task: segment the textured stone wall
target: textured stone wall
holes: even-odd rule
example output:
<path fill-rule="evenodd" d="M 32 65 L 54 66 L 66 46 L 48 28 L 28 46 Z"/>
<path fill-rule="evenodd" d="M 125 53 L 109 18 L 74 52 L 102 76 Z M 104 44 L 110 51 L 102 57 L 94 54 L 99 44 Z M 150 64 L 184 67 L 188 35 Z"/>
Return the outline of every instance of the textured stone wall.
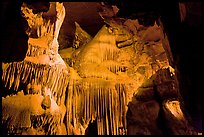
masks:
<path fill-rule="evenodd" d="M 186 135 L 193 135 L 197 134 L 191 123 L 185 109 L 180 91 L 180 80 L 178 76 L 182 73 L 177 62 L 175 47 L 171 48 L 172 43 L 170 38 L 172 38 L 165 29 L 169 26 L 161 19 L 157 21 L 157 15 L 148 23 L 137 19 L 117 18 L 117 14 L 118 10 L 116 6 L 101 5 L 97 14 L 96 18 L 100 17 L 100 22 L 96 28 L 101 28 L 95 31 L 96 35 L 92 34 L 91 35 L 81 28 L 80 22 L 75 22 L 75 33 L 71 35 L 74 39 L 67 48 L 60 50 L 60 44 L 67 40 L 62 40 L 58 43 L 60 34 L 65 29 L 60 30 L 67 13 L 66 7 L 63 3 L 55 2 L 43 3 L 22 3 L 18 5 L 21 7 L 21 15 L 16 18 L 22 18 L 25 23 L 19 23 L 23 29 L 19 33 L 27 36 L 28 40 L 25 40 L 21 48 L 26 46 L 26 51 L 20 61 L 13 58 L 12 52 L 6 52 L 3 54 L 2 75 L 3 88 L 2 95 L 2 119 L 4 134 L 26 134 L 30 135 L 57 134 L 91 134 L 95 133 L 100 135 L 107 134 L 122 135 L 126 134 L 135 135 L 157 135 L 161 134 Z M 6 30 L 4 36 L 10 38 L 7 34 L 10 30 Z M 17 37 L 16 40 L 22 42 L 22 39 Z M 3 41 L 4 47 L 8 41 Z M 91 128 L 94 124 L 95 128 Z M 10 46 L 15 45 L 10 43 Z"/>

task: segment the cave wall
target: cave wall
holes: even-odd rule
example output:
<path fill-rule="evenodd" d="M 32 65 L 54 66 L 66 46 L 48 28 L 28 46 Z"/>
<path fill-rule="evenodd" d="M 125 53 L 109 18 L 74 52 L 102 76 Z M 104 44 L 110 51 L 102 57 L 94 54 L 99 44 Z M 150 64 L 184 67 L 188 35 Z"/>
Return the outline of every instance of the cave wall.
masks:
<path fill-rule="evenodd" d="M 11 2 L 7 1 L 9 2 L 3 2 L 1 5 L 1 49 L 1 61 L 8 61 L 6 62 L 12 61 L 16 61 L 23 60 L 23 59 L 25 56 L 27 49 L 28 45 L 27 40 L 28 42 L 28 37 L 25 32 L 25 29 L 26 31 L 28 25 L 26 20 L 21 16 L 20 8 L 22 4 L 22 2 Z"/>
<path fill-rule="evenodd" d="M 86 31 L 92 36 L 93 36 L 99 31 L 103 24 L 103 21 L 97 12 L 100 6 L 100 2 L 64 2 L 64 4 L 66 12 L 65 20 L 62 25 L 59 37 L 60 50 L 61 49 L 73 46 L 72 45 L 73 40 L 75 31 L 75 22 L 79 23 L 82 28 Z"/>
<path fill-rule="evenodd" d="M 122 11 L 119 11 L 118 16 L 125 17 L 139 18 L 145 16 L 145 12 L 147 13 L 154 10 L 153 18 L 148 18 L 152 20 L 144 20 L 143 24 L 151 25 L 152 21 L 156 19 L 157 14 L 154 13 L 159 13 L 161 16 L 161 20 L 163 24 L 164 28 L 164 32 L 166 32 L 170 43 L 171 50 L 173 57 L 174 61 L 174 65 L 178 72 L 180 84 L 180 91 L 183 97 L 186 109 L 192 117 L 193 121 L 193 125 L 200 131 L 202 131 L 202 98 L 202 85 L 201 87 L 203 73 L 200 65 L 195 64 L 200 64 L 201 54 L 201 47 L 202 39 L 200 34 L 202 34 L 201 27 L 202 29 L 202 2 L 179 2 L 181 3 L 175 2 L 171 2 L 151 1 L 152 2 L 146 1 L 140 2 L 126 1 L 115 1 L 113 0 L 108 2 L 116 5 L 120 8 L 121 6 Z"/>
<path fill-rule="evenodd" d="M 21 60 L 11 60 L 9 61 L 3 60 L 1 64 L 2 74 L 2 85 L 1 89 L 2 101 L 2 134 L 32 135 L 58 134 L 66 134 L 66 127 L 63 123 L 63 119 L 66 111 L 64 107 L 64 99 L 68 80 L 68 69 L 58 53 L 58 41 L 57 41 L 59 30 L 64 19 L 64 15 L 65 11 L 62 3 L 58 2 L 37 2 L 35 3 L 30 2 L 26 3 L 21 3 L 20 8 L 20 17 L 26 20 L 28 27 L 24 30 L 20 31 L 28 36 L 26 56 Z M 12 31 L 15 33 L 20 28 L 17 28 Z M 20 55 L 26 54 L 16 52 Z M 13 49 L 15 52 L 15 44 L 14 45 Z M 43 12 L 47 12 L 47 14 L 43 14 Z M 62 87 L 64 83 L 66 87 Z M 53 8 L 55 12 L 52 12 Z M 21 41 L 23 39 L 17 39 Z M 50 88 L 48 86 L 50 82 Z M 9 79 L 4 79 L 6 77 Z"/>
<path fill-rule="evenodd" d="M 201 84 L 203 74 L 200 69 L 200 65 L 194 65 L 199 64 L 199 60 L 201 57 L 201 39 L 201 35 L 202 13 L 202 2 L 185 2 L 181 3 L 175 2 L 163 2 L 155 0 L 156 1 L 140 1 L 136 2 L 130 1 L 105 1 L 109 4 L 116 5 L 120 9 L 116 16 L 127 18 L 135 19 L 139 19 L 140 23 L 148 26 L 153 25 L 155 20 L 157 20 L 160 15 L 161 17 L 161 21 L 163 24 L 164 32 L 166 32 L 169 40 L 174 61 L 172 65 L 176 67 L 180 76 L 180 80 L 181 82 L 180 87 L 181 93 L 184 99 L 185 105 L 188 111 L 192 117 L 194 122 L 194 125 L 201 130 L 202 125 L 201 123 L 202 119 L 201 90 L 202 89 Z M 82 5 L 78 5 L 75 9 L 75 3 L 70 3 L 68 2 L 64 4 L 68 6 L 67 15 L 68 13 L 67 20 L 70 14 L 71 19 L 69 20 L 67 25 L 62 26 L 62 30 L 67 30 L 63 33 L 69 35 L 71 40 L 73 37 L 73 32 L 74 28 L 73 21 L 74 20 L 80 23 L 81 27 L 87 31 L 88 33 L 93 35 L 99 27 L 94 28 L 88 27 L 97 23 L 102 25 L 102 20 L 95 14 L 98 7 L 99 3 L 83 3 Z M 86 13 L 83 13 L 83 17 L 88 15 L 88 16 L 94 20 L 90 20 L 89 18 L 82 18 L 77 11 L 78 8 L 86 8 L 91 7 Z M 64 26 L 70 26 L 69 29 L 63 29 Z M 92 12 L 94 14 L 89 15 L 88 12 Z M 75 15 L 78 16 L 71 17 Z M 198 72 L 198 74 L 194 73 Z"/>
<path fill-rule="evenodd" d="M 200 65 L 196 65 L 196 64 L 200 64 L 200 61 L 199 61 L 202 57 L 202 51 L 201 47 L 202 43 L 202 22 L 203 24 L 202 17 L 202 3 L 200 2 L 185 2 L 181 4 L 184 4 L 186 8 L 186 16 L 185 20 L 181 23 L 180 28 L 180 43 L 178 51 L 178 65 L 180 70 L 181 76 L 181 92 L 186 103 L 186 107 L 193 119 L 195 127 L 199 129 L 199 131 L 202 131 L 202 100 L 203 94 L 202 96 L 202 91 L 203 75 L 204 77 L 203 72 Z"/>
<path fill-rule="evenodd" d="M 188 111 L 192 117 L 194 122 L 194 126 L 198 128 L 200 132 L 202 129 L 201 120 L 202 122 L 201 96 L 201 76 L 203 75 L 199 65 L 201 56 L 200 52 L 201 50 L 201 35 L 197 32 L 201 32 L 201 27 L 200 23 L 192 25 L 192 23 L 187 23 L 191 20 L 189 16 L 187 20 L 182 23 L 181 24 L 180 19 L 178 3 L 170 2 L 172 3 L 167 3 L 162 6 L 162 17 L 161 19 L 164 25 L 165 30 L 167 33 L 169 38 L 172 51 L 176 66 L 180 75 L 181 85 L 181 94 L 182 94 Z M 1 26 L 4 33 L 0 33 L 3 37 L 3 43 L 1 47 L 1 61 L 11 61 L 22 60 L 25 56 L 27 49 L 27 37 L 25 33 L 26 23 L 20 16 L 20 10 L 21 2 L 11 2 L 1 4 L 2 13 L 9 13 L 9 16 L 5 16 L 5 14 L 1 14 L 1 18 L 3 18 L 3 26 Z M 131 14 L 134 13 L 134 9 L 137 4 L 132 4 L 130 2 L 123 4 L 119 4 L 124 10 L 129 9 L 130 13 L 122 13 L 120 12 L 119 16 L 131 16 L 127 14 Z M 20 23 L 16 23 L 11 20 L 10 16 L 14 16 L 14 20 Z M 187 11 L 193 11 L 192 7 L 191 9 L 187 8 Z M 196 17 L 199 21 L 200 14 Z M 92 33 L 95 34 L 94 30 Z M 46 8 L 41 8 L 44 10 Z M 12 46 L 15 45 L 15 48 Z M 131 4 L 131 8 L 129 7 Z"/>

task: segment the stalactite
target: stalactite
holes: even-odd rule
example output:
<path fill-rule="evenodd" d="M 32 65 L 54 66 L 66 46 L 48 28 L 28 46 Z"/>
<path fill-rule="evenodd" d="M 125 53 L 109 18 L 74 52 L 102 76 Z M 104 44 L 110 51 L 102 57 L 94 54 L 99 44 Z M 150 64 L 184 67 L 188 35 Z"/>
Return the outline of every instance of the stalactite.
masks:
<path fill-rule="evenodd" d="M 86 46 L 86 48 L 83 48 L 77 57 L 76 64 L 77 67 L 78 65 L 79 60 L 80 62 L 84 60 L 86 62 L 91 61 L 89 62 L 97 61 L 95 62 L 99 63 L 105 59 L 103 58 L 106 58 L 104 54 L 106 54 L 107 49 L 113 48 L 112 52 L 118 52 L 118 50 L 116 46 L 114 46 L 114 39 L 111 39 L 111 37 L 108 37 L 107 27 L 106 29 L 105 25 L 98 33 Z M 101 53 L 96 52 L 98 51 L 97 48 L 99 48 L 101 49 Z M 104 38 L 103 40 L 102 36 L 103 36 L 106 38 L 104 43 Z"/>
<path fill-rule="evenodd" d="M 36 121 L 40 126 L 41 124 L 41 127 L 45 129 L 47 135 L 56 135 L 58 131 L 58 125 L 60 125 L 60 115 L 58 114 L 51 115 L 50 113 L 46 114 L 45 114 L 37 116 L 33 116 L 32 120 L 33 119 L 36 119 Z"/>
<path fill-rule="evenodd" d="M 32 113 L 38 115 L 43 113 L 43 111 L 41 107 L 37 107 L 33 108 L 34 107 L 30 104 L 32 103 L 27 103 L 31 100 L 35 100 L 36 101 L 35 103 L 39 105 L 42 99 L 42 96 L 37 95 L 35 96 L 24 96 L 23 92 L 19 92 L 19 94 L 9 97 L 11 96 L 9 96 L 5 98 L 2 98 L 2 124 L 8 123 L 7 124 L 8 128 L 27 128 L 31 127 L 31 122 L 30 118 Z"/>
<path fill-rule="evenodd" d="M 54 81 L 52 85 L 51 90 L 53 91 L 53 95 L 55 93 L 57 93 L 56 88 L 58 86 L 59 82 L 60 74 L 58 76 L 55 74 L 56 77 L 53 77 Z M 55 97 L 56 99 L 56 94 Z M 58 88 L 59 90 L 59 87 Z"/>
<path fill-rule="evenodd" d="M 119 90 L 115 88 L 115 84 L 109 84 L 111 83 L 115 83 L 114 81 L 110 81 L 104 80 L 100 78 L 85 78 L 87 79 L 83 79 L 77 83 L 76 82 L 76 81 L 72 79 L 69 83 L 67 103 L 67 118 L 68 126 L 75 119 L 84 119 L 84 121 L 88 121 L 92 120 L 97 119 L 98 125 L 98 134 L 101 135 L 107 134 L 111 134 L 115 135 L 118 134 L 119 123 L 123 123 L 123 128 L 124 126 L 123 119 L 118 119 L 120 118 L 116 115 L 123 115 L 124 110 L 119 111 L 118 109 L 120 106 L 118 105 L 126 105 L 121 103 L 120 102 L 119 97 L 122 92 L 126 92 L 125 90 L 121 90 L 120 93 Z M 81 122 L 77 120 L 75 125 L 79 125 L 76 123 Z M 111 129 L 109 131 L 109 127 L 110 125 Z M 78 109 L 78 107 L 80 108 L 82 109 Z M 80 90 L 76 89 L 79 88 Z M 80 114 L 83 113 L 83 115 Z M 96 113 L 96 117 L 95 116 Z"/>
<path fill-rule="evenodd" d="M 4 71 L 3 72 L 2 79 L 5 84 L 5 87 L 9 87 L 7 88 L 11 89 L 13 84 L 13 89 L 16 91 L 18 91 L 19 84 L 22 83 L 27 84 L 31 83 L 31 82 L 33 78 L 36 84 L 40 83 L 46 86 L 52 90 L 52 91 L 57 93 L 56 96 L 57 97 L 56 99 L 59 104 L 59 102 L 57 98 L 61 98 L 63 91 L 64 88 L 60 88 L 62 87 L 66 87 L 68 82 L 67 80 L 63 83 L 64 84 L 60 83 L 61 79 L 68 79 L 68 75 L 61 75 L 67 71 L 65 68 L 57 69 L 56 70 L 57 66 L 53 66 L 51 67 L 46 65 L 40 64 L 35 64 L 30 62 L 24 61 L 21 62 L 15 62 L 7 64 L 9 66 L 2 70 Z M 43 73 L 44 72 L 44 76 L 45 78 L 40 77 L 39 75 Z M 47 72 L 49 73 L 45 73 L 45 71 Z M 43 72 L 42 71 L 43 68 Z"/>
<path fill-rule="evenodd" d="M 106 104 L 104 104 L 105 110 L 105 116 L 106 128 L 107 132 L 106 133 L 108 136 L 110 134 L 109 131 L 110 133 L 109 129 L 109 125 L 108 114 L 108 105 L 109 101 L 108 103 L 108 99 L 107 95 L 109 94 L 109 88 L 107 92 L 108 92 L 108 94 L 106 94 L 104 99 L 105 99 L 104 103 Z"/>
<path fill-rule="evenodd" d="M 54 34 L 54 23 L 51 23 L 50 20 L 43 20 L 42 25 L 38 26 L 37 27 L 37 31 L 36 29 L 37 33 L 36 31 L 38 38 L 39 36 L 39 38 L 50 34 L 50 35 Z"/>
<path fill-rule="evenodd" d="M 28 43 L 28 49 L 26 55 L 26 56 L 33 57 L 39 56 L 45 54 L 49 53 L 48 52 L 48 49 L 45 47 L 40 47 L 36 45 L 31 44 L 33 43 Z"/>
<path fill-rule="evenodd" d="M 57 104 L 61 105 L 61 101 L 64 95 L 65 95 L 64 92 L 63 88 L 62 87 L 63 84 L 61 83 L 65 83 L 64 78 L 65 80 L 63 73 L 60 77 L 60 79 L 58 83 L 59 85 L 59 91 L 62 91 L 60 92 L 59 93 L 57 98 L 57 102 L 56 100 Z M 55 90 L 57 90 L 56 88 Z"/>
<path fill-rule="evenodd" d="M 107 67 L 111 72 L 115 73 L 123 71 L 125 71 L 128 66 L 123 65 L 119 62 L 111 60 L 109 60 L 102 62 L 101 65 Z"/>
<path fill-rule="evenodd" d="M 34 78 L 35 85 L 40 83 L 50 89 L 51 98 L 55 100 L 58 105 L 66 104 L 66 125 L 68 134 L 72 134 L 74 132 L 70 127 L 78 129 L 81 124 L 86 127 L 87 123 L 92 122 L 96 120 L 99 135 L 113 135 L 126 134 L 127 128 L 126 120 L 127 104 L 127 91 L 134 89 L 129 85 L 135 82 L 136 90 L 140 85 L 136 79 L 131 83 L 124 77 L 121 78 L 121 74 L 127 75 L 131 72 L 126 70 L 132 67 L 124 64 L 124 62 L 119 59 L 123 47 L 131 45 L 135 50 L 139 58 L 142 54 L 145 44 L 141 41 L 138 40 L 133 42 L 132 39 L 129 39 L 129 35 L 119 27 L 112 25 L 117 32 L 110 33 L 108 27 L 104 25 L 94 38 L 93 38 L 87 33 L 75 22 L 76 28 L 75 37 L 73 46 L 76 50 L 63 58 L 67 64 L 70 60 L 70 68 L 64 67 L 54 63 L 48 64 L 33 63 L 35 62 L 25 60 L 21 62 L 8 63 L 6 67 L 3 68 L 3 72 L 2 79 L 5 84 L 5 87 L 12 88 L 17 91 L 20 83 L 27 84 L 31 83 Z M 51 23 L 50 20 L 45 20 L 42 25 L 37 27 L 37 36 L 40 37 L 37 42 L 35 39 L 29 39 L 29 45 L 27 53 L 27 57 L 38 57 L 44 54 L 56 54 L 51 49 L 58 46 L 56 39 L 58 37 L 59 27 L 63 19 L 64 13 L 60 14 L 57 14 L 63 18 L 56 18 L 59 19 L 57 25 Z M 40 115 L 38 120 L 39 124 L 41 119 L 41 122 L 44 127 L 48 126 L 47 134 L 56 134 L 57 130 L 57 126 L 61 122 L 57 121 L 61 118 L 48 115 Z M 54 34 L 55 40 L 48 38 L 48 34 Z M 4 105 L 3 112 L 7 111 L 7 109 Z M 58 8 L 63 4 L 57 3 Z M 48 57 L 53 59 L 56 57 L 50 56 Z M 136 54 L 133 58 L 137 58 Z M 4 116 L 3 118 L 8 117 L 9 116 Z M 127 80 L 127 83 L 123 82 Z"/>
<path fill-rule="evenodd" d="M 122 118 L 123 122 L 123 129 L 124 133 L 122 134 L 127 134 L 127 119 L 126 118 L 127 106 L 123 105 L 122 104 L 123 108 L 123 120 Z M 125 104 L 129 103 L 127 101 L 127 92 L 124 92 L 122 93 L 123 95 L 122 99 L 124 100 L 124 104 Z M 122 85 L 124 91 L 126 91 L 125 86 L 126 85 Z"/>
<path fill-rule="evenodd" d="M 61 27 L 64 17 L 65 9 L 64 11 L 63 3 L 55 3 L 57 13 L 57 17 L 51 17 L 57 19 L 55 23 L 51 23 L 49 19 L 41 17 L 44 13 L 33 14 L 33 12 L 26 3 L 23 3 L 21 9 L 22 14 L 27 21 L 29 27 L 30 27 L 27 33 L 29 37 L 28 42 L 28 48 L 25 59 L 20 62 L 2 63 L 4 67 L 2 69 L 3 73 L 2 80 L 6 89 L 17 91 L 17 94 L 5 98 L 3 102 L 3 118 L 2 123 L 11 122 L 6 124 L 7 125 L 12 128 L 32 128 L 30 116 L 31 117 L 39 116 L 44 109 L 42 109 L 40 100 L 45 96 L 50 95 L 51 102 L 51 106 L 54 105 L 54 107 L 49 108 L 45 108 L 46 110 L 46 114 L 37 118 L 43 120 L 43 125 L 46 131 L 46 134 L 57 134 L 58 126 L 61 125 L 60 120 L 62 120 L 63 115 L 61 111 L 61 107 L 64 105 L 65 97 L 65 93 L 69 80 L 69 76 L 68 72 L 69 70 L 64 63 L 57 52 L 54 52 L 53 47 L 55 48 L 59 45 L 56 41 L 58 36 L 60 27 Z M 20 96 L 19 87 L 23 88 L 27 85 L 28 92 L 24 91 L 27 95 Z M 46 90 L 45 93 L 41 92 L 45 86 Z M 33 36 L 36 38 L 31 38 L 31 35 Z M 41 111 L 36 110 L 34 109 L 40 109 Z M 52 114 L 47 112 L 48 111 L 52 112 Z M 60 105 L 60 108 L 57 107 Z M 54 111 L 57 110 L 57 113 Z"/>

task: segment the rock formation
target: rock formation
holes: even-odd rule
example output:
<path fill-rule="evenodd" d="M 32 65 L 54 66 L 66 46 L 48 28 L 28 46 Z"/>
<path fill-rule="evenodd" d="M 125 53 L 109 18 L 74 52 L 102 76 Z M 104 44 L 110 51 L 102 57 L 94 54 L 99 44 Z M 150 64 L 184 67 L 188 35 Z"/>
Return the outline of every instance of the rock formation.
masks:
<path fill-rule="evenodd" d="M 6 134 L 47 135 L 58 135 L 62 134 L 75 135 L 81 135 L 90 134 L 90 125 L 94 123 L 97 129 L 96 134 L 101 135 L 159 135 L 163 134 L 184 135 L 192 135 L 197 134 L 190 124 L 186 115 L 183 110 L 182 101 L 178 86 L 178 81 L 175 69 L 171 65 L 172 59 L 168 40 L 166 36 L 163 32 L 162 27 L 156 23 L 150 27 L 146 27 L 139 24 L 137 20 L 114 18 L 104 18 L 104 25 L 100 30 L 93 38 L 79 26 L 81 24 L 75 23 L 76 27 L 75 38 L 72 47 L 58 51 L 59 45 L 57 40 L 62 23 L 65 16 L 65 11 L 63 3 L 55 2 L 50 2 L 50 8 L 48 12 L 40 12 L 36 14 L 25 2 L 22 6 L 22 12 L 27 20 L 29 27 L 27 33 L 29 37 L 28 42 L 28 50 L 25 59 L 20 62 L 2 63 L 3 74 L 2 78 L 5 89 L 2 99 L 2 124 Z"/>
<path fill-rule="evenodd" d="M 56 9 L 56 13 L 52 14 L 48 14 L 51 16 L 45 16 L 42 12 L 35 14 L 25 2 L 22 6 L 21 10 L 29 25 L 29 29 L 27 29 L 27 33 L 29 37 L 28 42 L 28 50 L 26 56 L 24 60 L 20 62 L 3 63 L 2 67 L 3 71 L 2 78 L 4 84 L 6 88 L 12 91 L 12 94 L 6 93 L 3 90 L 3 94 L 8 96 L 2 99 L 2 118 L 3 126 L 5 126 L 7 134 L 66 134 L 66 129 L 63 123 L 63 119 L 66 111 L 64 101 L 65 103 L 65 95 L 69 77 L 69 70 L 62 59 L 58 53 L 58 46 L 57 40 L 58 34 L 64 18 L 64 8 L 62 3 L 54 2 L 50 5 L 50 9 L 47 14 L 51 11 L 53 7 Z M 16 93 L 18 95 L 12 95 Z M 22 89 L 24 91 L 19 91 Z"/>

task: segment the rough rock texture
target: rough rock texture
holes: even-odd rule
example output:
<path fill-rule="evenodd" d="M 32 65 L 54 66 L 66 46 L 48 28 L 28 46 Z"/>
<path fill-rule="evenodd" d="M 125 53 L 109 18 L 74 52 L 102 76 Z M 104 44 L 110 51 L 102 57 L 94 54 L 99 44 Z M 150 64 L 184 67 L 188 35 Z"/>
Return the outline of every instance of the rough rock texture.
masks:
<path fill-rule="evenodd" d="M 176 118 L 170 117 L 168 113 L 161 114 L 165 109 L 163 102 L 174 98 L 178 101 L 182 101 L 179 93 L 178 82 L 175 74 L 175 70 L 170 66 L 169 61 L 170 60 L 163 46 L 169 41 L 163 42 L 165 38 L 160 26 L 156 24 L 151 27 L 143 27 L 135 20 L 115 20 L 109 19 L 104 21 L 109 25 L 107 26 L 103 26 L 96 36 L 81 49 L 79 53 L 75 56 L 69 55 L 69 59 L 77 61 L 71 63 L 76 71 L 74 71 L 73 84 L 70 85 L 69 89 L 74 91 L 68 96 L 68 105 L 72 105 L 76 107 L 73 114 L 73 108 L 68 108 L 68 121 L 73 121 L 74 125 L 70 130 L 75 130 L 68 132 L 75 134 L 84 134 L 84 130 L 87 126 L 85 121 L 97 121 L 98 129 L 98 134 L 147 134 L 151 135 L 166 134 L 165 130 L 163 129 L 162 124 L 174 127 L 174 126 L 168 119 L 179 121 Z M 179 124 L 180 128 L 187 128 L 178 133 L 172 128 L 169 132 L 169 134 L 196 134 L 190 124 Z M 111 98 L 107 99 L 107 88 L 109 94 L 112 92 L 115 99 L 112 102 Z M 167 122 L 159 122 L 164 116 Z M 117 122 L 117 117 L 122 115 L 122 117 Z M 111 110 L 115 112 L 111 114 L 107 114 Z M 184 123 L 188 123 L 184 115 Z M 118 94 L 119 95 L 120 101 L 117 103 Z M 121 103 L 121 98 L 124 98 L 124 102 Z M 127 114 L 127 124 L 126 121 L 126 112 Z M 81 130 L 76 131 L 77 127 Z M 72 54 L 75 52 L 70 52 L 68 54 Z M 111 103 L 110 107 L 106 105 Z M 124 104 L 126 108 L 122 108 Z M 85 125 L 80 129 L 81 125 Z M 120 120 L 124 121 L 121 124 Z M 114 90 L 118 91 L 116 94 Z M 108 99 L 110 101 L 106 103 Z M 110 130 L 108 126 L 111 126 Z M 167 129 L 169 127 L 163 127 Z M 89 96 L 87 101 L 87 96 Z"/>
<path fill-rule="evenodd" d="M 29 28 L 27 31 L 29 37 L 27 54 L 24 60 L 20 62 L 3 63 L 2 67 L 3 71 L 2 79 L 5 87 L 4 96 L 2 99 L 2 124 L 6 134 L 41 135 L 50 135 L 66 134 L 71 135 L 90 134 L 91 130 L 91 124 L 95 124 L 96 134 L 103 135 L 163 135 L 167 134 L 180 135 L 192 135 L 197 134 L 191 126 L 185 113 L 183 113 L 182 99 L 179 92 L 177 76 L 175 70 L 171 65 L 172 59 L 167 37 L 163 34 L 162 27 L 156 23 L 150 27 L 140 25 L 137 20 L 124 19 L 112 17 L 117 13 L 117 10 L 113 12 L 113 16 L 107 18 L 103 17 L 105 24 L 93 38 L 76 23 L 75 39 L 71 48 L 61 50 L 58 55 L 59 44 L 57 40 L 62 23 L 65 16 L 65 11 L 63 3 L 55 2 L 51 2 L 49 11 L 44 13 L 37 12 L 24 3 L 22 6 L 22 12 L 27 19 Z"/>
<path fill-rule="evenodd" d="M 66 111 L 64 103 L 65 101 L 65 93 L 68 82 L 68 69 L 64 62 L 58 53 L 58 44 L 57 39 L 60 27 L 62 24 L 64 17 L 64 8 L 62 3 L 55 2 L 51 4 L 50 11 L 54 5 L 56 9 L 56 14 L 48 17 L 43 16 L 42 12 L 35 14 L 33 9 L 28 7 L 30 6 L 25 3 L 24 2 L 21 8 L 22 13 L 28 22 L 29 28 L 27 29 L 27 33 L 29 37 L 28 42 L 28 50 L 26 56 L 24 60 L 20 62 L 3 63 L 2 66 L 3 71 L 2 78 L 5 88 L 2 94 L 7 97 L 2 101 L 3 125 L 5 129 L 5 134 L 66 134 L 66 129 L 63 123 L 63 119 Z M 53 22 L 52 22 L 53 17 L 57 19 Z M 22 93 L 18 91 L 22 89 Z M 11 94 L 6 90 L 10 90 Z M 18 95 L 12 95 L 16 93 Z M 36 125 L 37 123 L 40 127 Z"/>
<path fill-rule="evenodd" d="M 71 1 L 73 2 L 63 2 L 65 7 L 66 13 L 66 15 L 63 23 L 61 28 L 58 40 L 60 45 L 60 49 L 63 49 L 68 47 L 72 47 L 73 40 L 75 36 L 75 30 L 76 30 L 75 26 L 75 22 L 76 22 L 84 29 L 93 37 L 100 29 L 103 25 L 103 21 L 100 17 L 97 11 L 99 10 L 97 9 L 101 6 L 100 2 L 93 2 L 95 1 L 89 2 L 77 2 Z"/>

